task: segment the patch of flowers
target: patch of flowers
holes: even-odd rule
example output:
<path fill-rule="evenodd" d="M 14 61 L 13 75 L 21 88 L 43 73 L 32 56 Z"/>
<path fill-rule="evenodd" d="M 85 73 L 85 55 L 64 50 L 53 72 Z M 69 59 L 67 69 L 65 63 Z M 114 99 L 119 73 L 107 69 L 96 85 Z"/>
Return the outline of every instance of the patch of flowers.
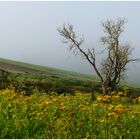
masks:
<path fill-rule="evenodd" d="M 140 114 L 138 113 L 133 113 L 130 108 L 126 98 L 123 92 L 113 93 L 111 95 L 99 96 L 92 102 L 90 94 L 85 94 L 79 93 L 74 96 L 68 96 L 53 94 L 49 96 L 45 94 L 39 95 L 36 90 L 33 95 L 29 96 L 25 96 L 17 93 L 13 90 L 7 89 L 0 91 L 0 127 L 0 138 L 36 138 L 43 138 L 47 139 L 60 138 L 72 138 L 76 139 L 85 138 L 139 138 L 140 136 L 140 120 L 139 122 Z M 139 97 L 136 99 L 139 101 Z"/>

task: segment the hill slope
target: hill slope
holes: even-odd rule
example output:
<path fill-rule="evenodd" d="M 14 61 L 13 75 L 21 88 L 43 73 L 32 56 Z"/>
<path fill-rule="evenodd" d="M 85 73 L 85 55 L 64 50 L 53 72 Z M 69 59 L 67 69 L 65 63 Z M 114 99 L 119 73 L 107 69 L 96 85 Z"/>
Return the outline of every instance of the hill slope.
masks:
<path fill-rule="evenodd" d="M 98 77 L 92 75 L 84 74 L 68 71 L 55 68 L 53 68 L 42 66 L 32 64 L 16 61 L 11 60 L 7 59 L 0 58 L 0 69 L 3 69 L 9 71 L 23 72 L 28 73 L 39 74 L 48 76 L 52 76 L 65 78 L 72 79 L 84 80 L 97 81 L 97 82 L 99 81 Z"/>

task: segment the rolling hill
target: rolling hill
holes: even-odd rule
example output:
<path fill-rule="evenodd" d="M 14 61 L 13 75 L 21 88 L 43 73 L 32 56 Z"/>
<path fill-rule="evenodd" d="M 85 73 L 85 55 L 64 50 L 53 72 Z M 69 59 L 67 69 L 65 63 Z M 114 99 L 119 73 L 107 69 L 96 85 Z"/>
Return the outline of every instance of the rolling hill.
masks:
<path fill-rule="evenodd" d="M 56 68 L 49 67 L 37 65 L 29 63 L 22 62 L 18 61 L 12 60 L 1 58 L 0 59 L 0 69 L 1 69 L 14 72 L 19 72 L 26 73 L 37 74 L 46 76 L 57 77 L 67 79 L 81 80 L 88 81 L 86 80 L 93 82 L 99 82 L 99 78 L 97 76 L 93 75 L 86 74 L 75 72 L 65 70 Z M 132 87 L 139 88 L 140 86 L 140 85 L 136 83 L 129 83 L 125 81 L 121 82 L 122 85 L 129 85 L 127 86 Z"/>
<path fill-rule="evenodd" d="M 9 71 L 20 72 L 27 73 L 38 74 L 47 76 L 51 76 L 63 78 L 72 79 L 83 80 L 87 80 L 97 82 L 95 81 L 99 82 L 99 81 L 98 77 L 92 75 L 77 73 L 78 72 L 73 72 L 60 69 L 48 67 L 37 65 L 21 62 L 7 59 L 6 59 L 0 58 L 0 69 L 6 70 Z"/>

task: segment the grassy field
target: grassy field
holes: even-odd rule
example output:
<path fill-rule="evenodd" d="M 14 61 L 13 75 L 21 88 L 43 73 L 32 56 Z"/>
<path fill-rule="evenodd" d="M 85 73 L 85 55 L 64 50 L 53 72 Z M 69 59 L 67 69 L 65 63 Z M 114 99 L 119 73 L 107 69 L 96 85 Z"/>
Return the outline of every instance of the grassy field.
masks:
<path fill-rule="evenodd" d="M 95 76 L 88 75 L 84 74 L 81 74 L 73 72 L 46 67 L 30 64 L 23 63 L 21 62 L 13 61 L 5 59 L 0 59 L 0 67 L 5 70 L 7 71 L 3 72 L 0 72 L 0 79 L 5 82 L 1 82 L 0 85 L 2 89 L 7 87 L 11 87 L 10 88 L 14 85 L 14 86 L 18 92 L 20 92 L 24 91 L 26 95 L 27 94 L 30 95 L 33 91 L 35 87 L 41 91 L 49 92 L 56 91 L 60 94 L 64 92 L 64 93 L 68 94 L 67 93 L 73 94 L 76 90 L 87 92 L 93 90 L 99 86 L 99 79 Z"/>
<path fill-rule="evenodd" d="M 25 139 L 29 138 L 48 139 L 61 139 L 65 138 L 78 139 L 84 139 L 88 138 L 93 139 L 100 138 L 109 139 L 135 139 L 139 139 L 140 137 L 140 89 L 136 88 L 132 88 L 125 86 L 121 85 L 119 91 L 113 92 L 109 95 L 104 96 L 101 94 L 99 81 L 96 77 L 88 75 L 82 74 L 51 68 L 18 62 L 4 59 L 0 59 L 1 68 L 5 70 L 0 71 L 0 133 L 0 138 L 6 139 L 13 138 L 17 139 L 20 138 Z"/>
<path fill-rule="evenodd" d="M 34 94 L 30 96 L 24 96 L 15 92 L 14 90 L 5 89 L 5 90 L 0 91 L 0 128 L 0 138 L 7 138 L 5 139 L 13 138 L 17 139 L 18 138 L 27 139 L 25 138 L 52 139 L 60 139 L 64 138 L 79 139 L 87 138 L 94 139 L 98 138 L 99 139 L 103 138 L 106 139 L 136 139 L 140 139 L 140 109 L 140 97 L 135 99 L 130 99 L 125 96 L 125 93 L 121 92 L 115 93 L 110 96 L 101 96 L 96 93 L 93 99 L 90 94 L 84 94 L 78 93 L 74 96 L 63 96 L 65 95 L 58 96 L 53 93 L 49 96 L 45 94 L 38 95 L 38 91 L 34 91 Z"/>
<path fill-rule="evenodd" d="M 8 82 L 0 83 L 1 88 L 2 87 L 10 86 L 10 84 L 14 84 L 17 90 L 20 86 L 20 90 L 18 90 L 18 92 L 24 90 L 25 92 L 29 92 L 29 90 L 31 95 L 34 88 L 38 88 L 41 90 L 45 90 L 46 92 L 51 91 L 56 91 L 59 93 L 64 93 L 62 92 L 68 93 L 68 92 L 73 94 L 77 90 L 81 92 L 83 91 L 86 92 L 91 92 L 96 91 L 100 92 L 100 86 L 99 79 L 95 76 L 68 71 L 47 67 L 36 65 L 21 62 L 4 59 L 0 58 L 0 67 L 5 70 L 10 72 L 4 74 L 6 79 L 5 80 L 2 74 L 0 78 L 2 79 Z M 130 96 L 133 95 L 136 97 L 140 95 L 140 90 L 139 85 L 122 82 L 120 86 L 124 86 L 127 85 L 131 89 L 129 93 Z"/>
<path fill-rule="evenodd" d="M 42 66 L 31 64 L 22 62 L 14 61 L 6 59 L 0 58 L 0 62 L 3 62 L 16 65 L 24 67 L 31 68 L 37 70 L 45 71 L 48 75 L 52 75 L 57 76 L 63 78 L 71 79 L 84 80 L 88 80 L 92 81 L 96 82 L 94 81 L 99 81 L 98 77 L 91 75 L 78 73 L 64 70 L 59 69 L 55 68 L 53 68 Z"/>
<path fill-rule="evenodd" d="M 43 72 L 45 71 L 46 72 L 46 76 L 55 76 L 61 78 L 70 79 L 79 80 L 88 81 L 95 82 L 99 82 L 99 78 L 97 76 L 86 74 L 74 72 L 60 69 L 48 67 L 32 64 L 27 63 L 23 62 L 21 62 L 13 60 L 6 59 L 0 58 L 0 62 L 4 62 L 9 64 L 13 64 L 19 66 L 30 68 L 37 70 L 43 71 Z M 121 83 L 122 85 L 126 85 L 133 88 L 133 87 L 136 88 L 140 88 L 140 84 L 136 83 L 129 83 L 125 81 L 122 81 Z M 18 72 L 13 69 L 8 69 L 8 71 L 14 72 Z M 19 72 L 25 72 L 23 71 L 17 71 Z"/>

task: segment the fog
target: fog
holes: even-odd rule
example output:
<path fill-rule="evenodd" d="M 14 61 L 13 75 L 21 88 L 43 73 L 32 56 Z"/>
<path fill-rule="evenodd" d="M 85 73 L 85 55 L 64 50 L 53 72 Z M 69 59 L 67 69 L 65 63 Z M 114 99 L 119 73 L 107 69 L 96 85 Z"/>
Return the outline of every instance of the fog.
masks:
<path fill-rule="evenodd" d="M 116 19 L 119 17 L 125 17 L 128 21 L 125 25 L 125 30 L 121 37 L 121 42 L 124 43 L 129 42 L 132 47 L 135 48 L 133 52 L 132 58 L 140 58 L 140 5 L 140 1 L 134 2 L 120 2 L 122 1 L 114 2 L 99 2 L 95 1 L 85 2 L 87 1 L 77 2 L 72 1 L 70 2 L 54 2 L 46 1 L 40 2 L 35 1 L 28 2 L 30 1 L 17 1 L 13 2 L 9 1 L 5 2 L 0 0 L 0 57 L 30 63 L 37 64 L 45 66 L 53 67 L 83 73 L 91 74 L 95 75 L 95 73 L 89 64 L 83 59 L 79 56 L 74 56 L 68 49 L 67 45 L 61 42 L 61 38 L 57 32 L 57 28 L 62 26 L 65 23 L 70 23 L 74 25 L 74 28 L 78 35 L 84 35 L 85 41 L 82 47 L 89 48 L 94 47 L 95 51 L 99 52 L 99 50 L 105 48 L 100 43 L 100 37 L 104 35 L 102 26 L 101 25 L 101 21 L 105 21 L 108 19 Z M 136 63 L 134 64 L 130 64 L 128 68 L 126 80 L 130 82 L 140 83 L 140 63 Z M 103 56 L 98 55 L 98 62 L 100 62 Z"/>

